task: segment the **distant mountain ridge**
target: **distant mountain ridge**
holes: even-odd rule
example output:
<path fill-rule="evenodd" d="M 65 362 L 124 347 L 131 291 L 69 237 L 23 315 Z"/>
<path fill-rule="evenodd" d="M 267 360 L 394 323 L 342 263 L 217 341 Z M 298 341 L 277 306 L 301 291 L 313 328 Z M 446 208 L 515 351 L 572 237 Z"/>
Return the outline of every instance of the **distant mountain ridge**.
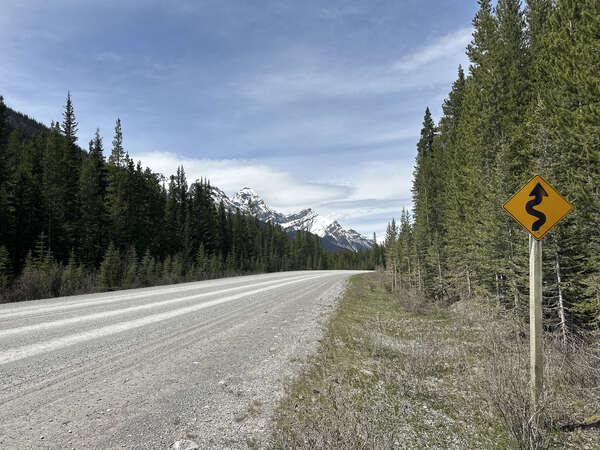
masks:
<path fill-rule="evenodd" d="M 19 129 L 21 136 L 27 139 L 33 138 L 50 130 L 47 126 L 24 114 L 6 106 L 6 123 L 8 127 L 9 133 L 15 129 Z"/>
<path fill-rule="evenodd" d="M 307 231 L 321 237 L 323 248 L 330 251 L 343 250 L 357 251 L 370 249 L 374 242 L 352 229 L 344 229 L 339 222 L 320 215 L 311 208 L 305 209 L 293 214 L 284 214 L 269 207 L 259 195 L 251 187 L 244 187 L 230 198 L 221 190 L 212 186 L 214 199 L 216 203 L 223 201 L 225 208 L 232 210 L 238 209 L 242 212 L 254 215 L 261 221 L 279 224 L 289 233 L 294 233 L 298 231 Z"/>

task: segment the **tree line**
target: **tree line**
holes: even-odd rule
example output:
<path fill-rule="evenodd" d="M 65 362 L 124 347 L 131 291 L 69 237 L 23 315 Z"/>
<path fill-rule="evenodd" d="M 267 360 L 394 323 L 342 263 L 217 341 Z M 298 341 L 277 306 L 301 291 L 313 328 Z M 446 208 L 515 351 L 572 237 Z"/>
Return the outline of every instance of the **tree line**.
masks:
<path fill-rule="evenodd" d="M 0 292 L 3 302 L 126 287 L 134 287 L 218 277 L 225 275 L 307 269 L 373 268 L 372 251 L 356 254 L 350 252 L 324 253 L 318 236 L 298 231 L 291 240 L 279 225 L 261 222 L 255 217 L 226 209 L 222 202 L 215 204 L 209 180 L 199 180 L 188 184 L 183 166 L 168 178 L 134 162 L 123 146 L 122 122 L 117 118 L 108 159 L 104 157 L 104 142 L 98 129 L 85 152 L 77 144 L 78 125 L 70 95 L 68 93 L 62 119 L 36 135 L 32 130 L 37 127 L 10 126 L 7 116 L 8 110 L 0 96 Z M 26 115 L 18 118 L 27 126 Z"/>
<path fill-rule="evenodd" d="M 394 220 L 388 227 L 385 245 L 386 267 L 392 273 L 395 286 L 413 288 L 433 298 L 448 299 L 478 296 L 503 304 L 525 317 L 528 303 L 528 235 L 502 208 L 503 203 L 535 174 L 540 174 L 575 206 L 574 211 L 544 238 L 544 308 L 548 325 L 559 330 L 565 339 L 572 332 L 600 329 L 600 89 L 600 3 L 596 0 L 529 0 L 525 6 L 518 0 L 499 0 L 494 8 L 489 0 L 478 0 L 479 9 L 473 20 L 473 37 L 466 50 L 470 63 L 467 75 L 459 66 L 457 78 L 442 106 L 442 116 L 436 125 L 427 107 L 419 140 L 414 172 L 412 217 L 405 211 L 398 224 Z"/>

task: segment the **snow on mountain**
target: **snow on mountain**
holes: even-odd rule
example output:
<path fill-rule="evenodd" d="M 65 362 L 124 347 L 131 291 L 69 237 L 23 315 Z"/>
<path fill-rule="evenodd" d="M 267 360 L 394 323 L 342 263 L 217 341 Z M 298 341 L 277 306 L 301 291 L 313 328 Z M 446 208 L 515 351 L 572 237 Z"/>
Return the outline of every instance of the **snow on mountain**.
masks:
<path fill-rule="evenodd" d="M 213 187 L 213 197 L 217 204 L 222 201 L 227 209 L 234 209 L 239 208 L 242 212 L 254 215 L 261 221 L 277 223 L 288 232 L 303 231 L 308 231 L 321 237 L 324 246 L 328 249 L 345 249 L 353 251 L 365 250 L 372 247 L 373 242 L 353 229 L 346 230 L 335 220 L 320 215 L 310 208 L 302 210 L 296 213 L 286 215 L 272 209 L 266 205 L 264 201 L 252 188 L 244 187 L 230 198 L 220 189 Z"/>
<path fill-rule="evenodd" d="M 216 205 L 220 205 L 218 204 L 222 201 L 226 209 L 231 210 L 235 210 L 238 206 L 234 204 L 224 192 L 220 189 L 214 186 L 211 186 L 212 193 L 213 199 Z"/>
<path fill-rule="evenodd" d="M 266 205 L 264 201 L 252 188 L 244 187 L 233 196 L 231 200 L 233 204 L 241 210 L 253 214 L 260 220 L 264 222 L 269 222 L 280 223 L 285 220 L 285 216 L 280 213 L 273 210 Z"/>
<path fill-rule="evenodd" d="M 322 237 L 326 236 L 327 227 L 334 221 L 330 219 L 320 215 L 310 208 L 296 213 L 285 216 L 285 221 L 279 223 L 284 229 L 305 230 Z"/>
<path fill-rule="evenodd" d="M 339 247 L 355 251 L 358 251 L 371 248 L 373 245 L 373 240 L 369 239 L 352 229 L 346 230 L 336 220 L 327 226 L 323 239 L 328 241 Z"/>

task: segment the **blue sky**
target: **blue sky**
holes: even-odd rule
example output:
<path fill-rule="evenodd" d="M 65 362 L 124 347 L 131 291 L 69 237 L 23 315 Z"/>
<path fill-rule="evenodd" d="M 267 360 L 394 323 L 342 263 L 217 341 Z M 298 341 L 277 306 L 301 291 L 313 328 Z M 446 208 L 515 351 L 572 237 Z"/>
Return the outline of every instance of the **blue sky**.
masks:
<path fill-rule="evenodd" d="M 67 90 L 71 91 L 79 126 L 79 141 L 84 147 L 99 126 L 108 155 L 116 117 L 122 119 L 126 151 L 145 165 L 168 176 L 182 163 L 190 181 L 203 176 L 230 194 L 247 185 L 255 188 L 271 206 L 288 213 L 308 206 L 369 236 L 375 231 L 381 239 L 387 222 L 410 204 L 410 187 L 417 141 L 426 105 L 437 120 L 459 64 L 469 65 L 463 50 L 471 37 L 471 20 L 477 9 L 475 0 L 305 1 L 202 1 L 58 0 L 52 1 L 4 0 L 0 20 L 0 92 L 8 105 L 43 122 L 60 119 Z"/>

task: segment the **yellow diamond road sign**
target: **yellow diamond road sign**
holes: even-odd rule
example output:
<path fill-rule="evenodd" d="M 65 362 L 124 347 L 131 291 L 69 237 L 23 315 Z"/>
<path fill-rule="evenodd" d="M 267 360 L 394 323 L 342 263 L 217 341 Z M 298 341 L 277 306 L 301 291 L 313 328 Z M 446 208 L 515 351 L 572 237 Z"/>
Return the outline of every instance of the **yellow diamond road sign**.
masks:
<path fill-rule="evenodd" d="M 570 212 L 573 206 L 565 199 L 540 176 L 536 175 L 520 190 L 504 204 L 504 209 L 531 234 L 534 238 L 539 240 L 563 218 Z"/>

